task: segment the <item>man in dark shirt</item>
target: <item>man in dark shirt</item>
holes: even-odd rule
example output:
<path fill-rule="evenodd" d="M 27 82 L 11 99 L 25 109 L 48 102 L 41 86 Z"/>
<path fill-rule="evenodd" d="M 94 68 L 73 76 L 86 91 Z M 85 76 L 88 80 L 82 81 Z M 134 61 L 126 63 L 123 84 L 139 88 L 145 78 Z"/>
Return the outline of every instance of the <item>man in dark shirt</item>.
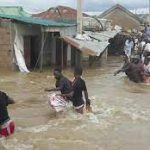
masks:
<path fill-rule="evenodd" d="M 70 80 L 63 75 L 61 69 L 57 68 L 55 68 L 53 73 L 56 80 L 55 87 L 56 85 L 56 88 L 48 89 L 46 87 L 45 91 L 50 91 L 48 92 L 55 91 L 60 91 L 62 95 L 63 96 L 67 99 L 71 98 L 70 97 L 70 93 L 72 92 L 72 84 Z"/>
<path fill-rule="evenodd" d="M 71 100 L 72 92 L 72 84 L 70 80 L 68 78 L 64 77 L 61 71 L 61 69 L 57 69 L 59 68 L 56 69 L 55 68 L 53 73 L 56 80 L 55 86 L 57 87 L 55 88 L 50 89 L 46 89 L 44 90 L 49 92 L 54 91 L 59 91 L 62 93 L 58 95 L 59 94 L 55 95 L 50 95 L 49 98 L 49 102 L 51 107 L 54 108 L 58 115 L 58 112 L 64 112 L 65 109 L 68 101 Z"/>
<path fill-rule="evenodd" d="M 0 136 L 6 136 L 4 137 L 8 136 L 14 132 L 14 127 L 15 129 L 14 122 L 10 120 L 10 118 L 8 114 L 7 107 L 9 104 L 14 104 L 14 100 L 7 96 L 6 93 L 5 93 L 1 91 L 0 92 Z M 9 132 L 8 130 L 9 128 Z"/>
<path fill-rule="evenodd" d="M 75 68 L 74 72 L 74 76 L 75 78 L 72 85 L 73 87 L 73 94 L 72 99 L 73 105 L 76 111 L 77 112 L 83 114 L 84 110 L 84 105 L 85 101 L 84 103 L 82 92 L 84 92 L 84 94 L 86 102 L 86 107 L 87 111 L 91 111 L 90 102 L 90 100 L 88 98 L 88 94 L 85 82 L 81 77 L 82 75 L 82 68 L 78 67 L 79 68 Z"/>

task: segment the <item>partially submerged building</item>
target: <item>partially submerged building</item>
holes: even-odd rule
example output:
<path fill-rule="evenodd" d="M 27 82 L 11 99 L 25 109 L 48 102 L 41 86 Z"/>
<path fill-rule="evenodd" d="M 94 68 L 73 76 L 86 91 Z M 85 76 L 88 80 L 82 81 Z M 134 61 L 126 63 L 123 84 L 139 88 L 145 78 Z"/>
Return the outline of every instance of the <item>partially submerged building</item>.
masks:
<path fill-rule="evenodd" d="M 28 72 L 31 70 L 39 68 L 41 71 L 43 67 L 49 66 L 47 67 L 54 66 L 60 66 L 63 68 L 69 66 L 74 67 L 82 64 L 83 60 L 83 55 L 86 55 L 86 58 L 89 60 L 90 64 L 93 64 L 93 61 L 101 59 L 102 54 L 107 53 L 106 49 L 108 45 L 108 39 L 114 36 L 110 34 L 114 31 L 107 33 L 98 33 L 86 32 L 90 40 L 81 39 L 75 38 L 77 31 L 77 26 L 71 21 L 64 19 L 45 19 L 41 18 L 33 17 L 25 12 L 23 10 L 21 7 L 2 7 L 0 13 L 0 68 L 11 70 L 18 68 L 22 72 Z M 63 13 L 67 13 L 63 8 Z M 51 8 L 50 11 L 51 14 Z"/>
<path fill-rule="evenodd" d="M 17 65 L 22 72 L 28 72 L 28 69 L 40 68 L 41 70 L 43 66 L 49 66 L 58 65 L 65 66 L 70 59 L 67 52 L 67 45 L 64 44 L 61 37 L 66 36 L 72 36 L 76 34 L 76 25 L 71 23 L 61 21 L 57 21 L 41 19 L 34 18 L 29 15 L 26 15 L 20 7 L 13 8 L 13 11 L 9 6 L 9 11 L 15 12 L 11 14 L 13 15 L 2 13 L 4 12 L 8 12 L 8 7 L 6 8 L 3 7 L 3 11 L 0 11 L 0 33 L 1 31 L 0 38 L 0 68 L 12 69 Z"/>
<path fill-rule="evenodd" d="M 67 52 L 68 50 L 67 56 L 71 56 L 70 59 L 69 65 L 71 66 L 75 66 L 81 64 L 82 64 L 85 59 L 83 58 L 86 58 L 86 60 L 88 63 L 90 59 L 88 58 L 94 57 L 98 57 L 99 59 L 101 55 L 105 50 L 108 44 L 108 40 L 103 43 L 104 42 L 98 42 L 98 40 L 94 40 L 90 41 L 83 39 L 76 39 L 75 36 L 63 36 L 64 44 L 65 45 L 68 47 Z M 59 20 L 63 20 L 76 23 L 77 21 L 77 10 L 69 7 L 63 6 L 56 6 L 58 7 L 53 7 L 48 9 L 48 10 L 38 14 L 32 15 L 35 17 L 42 18 L 50 20 L 53 19 L 58 21 Z M 104 24 L 106 23 L 102 23 L 99 19 L 93 18 L 88 15 L 84 13 L 83 14 L 83 33 L 86 29 L 86 31 L 92 31 L 96 32 L 103 31 L 104 29 Z M 102 21 L 105 22 L 107 21 Z"/>
<path fill-rule="evenodd" d="M 139 27 L 141 23 L 141 21 L 139 17 L 134 14 L 124 7 L 118 4 L 116 5 L 102 13 L 99 17 L 100 18 L 111 20 L 111 23 L 113 27 L 116 25 L 120 26 L 121 27 L 125 30 L 130 30 L 139 28 Z"/>

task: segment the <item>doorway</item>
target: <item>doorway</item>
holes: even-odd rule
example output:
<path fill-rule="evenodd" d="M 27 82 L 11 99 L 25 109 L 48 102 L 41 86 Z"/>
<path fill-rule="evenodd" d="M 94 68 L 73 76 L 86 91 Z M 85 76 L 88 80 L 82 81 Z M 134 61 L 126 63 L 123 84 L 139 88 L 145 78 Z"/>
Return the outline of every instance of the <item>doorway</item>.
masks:
<path fill-rule="evenodd" d="M 67 66 L 67 43 L 64 42 L 63 39 L 57 38 L 56 41 L 56 66 L 61 66 L 63 68 Z"/>
<path fill-rule="evenodd" d="M 39 46 L 40 48 L 39 43 L 40 43 L 39 40 L 38 36 L 24 36 L 24 54 L 25 62 L 28 68 L 32 69 L 36 67 L 38 59 L 39 53 Z"/>

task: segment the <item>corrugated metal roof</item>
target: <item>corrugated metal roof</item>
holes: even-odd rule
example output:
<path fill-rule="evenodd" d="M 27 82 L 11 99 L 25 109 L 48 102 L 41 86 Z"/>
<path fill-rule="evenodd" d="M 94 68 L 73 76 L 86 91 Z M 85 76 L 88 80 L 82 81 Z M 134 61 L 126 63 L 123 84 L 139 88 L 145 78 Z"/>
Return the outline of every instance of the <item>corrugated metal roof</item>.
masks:
<path fill-rule="evenodd" d="M 66 36 L 67 37 L 63 37 L 64 41 L 80 50 L 84 53 L 91 56 L 100 56 L 100 54 L 104 52 L 109 43 L 107 41 L 99 42 L 95 41 L 91 41 L 77 40 L 77 39 Z"/>
<path fill-rule="evenodd" d="M 0 14 L 7 15 L 21 16 L 31 16 L 31 15 L 24 11 L 22 7 L 12 6 L 1 6 L 0 9 Z"/>
<path fill-rule="evenodd" d="M 45 19 L 56 19 L 54 20 L 63 19 L 68 19 L 74 21 L 78 20 L 77 19 L 77 10 L 66 6 L 59 6 L 50 8 L 46 11 L 42 12 L 38 14 L 33 14 L 34 17 L 37 17 Z M 87 17 L 90 16 L 84 13 L 83 14 L 84 17 Z"/>
<path fill-rule="evenodd" d="M 44 26 L 55 27 L 65 27 L 74 26 L 77 24 L 71 24 L 61 21 L 57 21 L 51 20 L 41 19 L 32 17 L 28 16 L 30 17 L 24 16 L 20 16 L 10 15 L 0 14 L 0 18 L 2 18 L 14 20 L 25 23 L 32 24 L 40 25 Z"/>
<path fill-rule="evenodd" d="M 89 40 L 83 39 L 85 40 L 79 40 L 79 39 L 66 36 L 67 37 L 63 37 L 65 41 L 75 47 L 80 50 L 84 53 L 92 56 L 100 56 L 106 49 L 109 44 L 108 40 L 111 38 L 113 38 L 116 34 L 120 32 L 119 30 L 116 30 L 112 31 L 105 31 L 98 33 L 100 32 L 85 32 L 87 37 L 91 37 L 89 38 L 94 39 L 96 40 Z"/>
<path fill-rule="evenodd" d="M 92 38 L 96 39 L 100 41 L 107 41 L 111 38 L 112 38 L 120 32 L 120 30 L 112 30 L 114 31 L 109 31 L 95 32 L 85 31 L 86 34 Z"/>

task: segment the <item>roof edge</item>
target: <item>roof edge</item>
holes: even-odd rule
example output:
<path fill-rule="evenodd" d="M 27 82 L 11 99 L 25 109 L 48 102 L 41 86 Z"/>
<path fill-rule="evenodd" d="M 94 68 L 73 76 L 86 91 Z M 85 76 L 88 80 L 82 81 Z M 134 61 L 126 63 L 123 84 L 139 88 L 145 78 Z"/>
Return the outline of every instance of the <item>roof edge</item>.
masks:
<path fill-rule="evenodd" d="M 130 16 L 134 18 L 140 22 L 141 24 L 142 21 L 139 17 L 132 13 L 131 11 L 119 4 L 117 4 L 115 5 L 102 13 L 102 14 L 99 15 L 99 18 L 102 18 L 114 10 L 118 8 L 122 10 L 122 11 L 126 13 Z"/>

